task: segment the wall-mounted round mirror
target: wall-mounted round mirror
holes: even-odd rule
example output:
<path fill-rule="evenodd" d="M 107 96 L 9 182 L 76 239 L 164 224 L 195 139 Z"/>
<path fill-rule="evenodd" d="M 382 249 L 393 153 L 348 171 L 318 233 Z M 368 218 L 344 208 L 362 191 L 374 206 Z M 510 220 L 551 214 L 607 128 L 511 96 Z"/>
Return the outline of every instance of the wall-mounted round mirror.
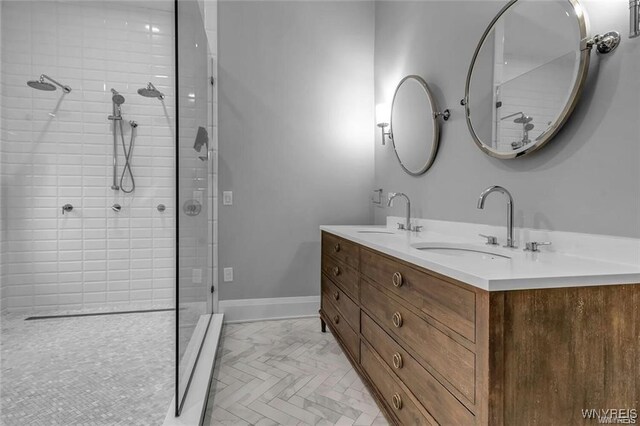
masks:
<path fill-rule="evenodd" d="M 420 76 L 410 75 L 403 78 L 398 85 L 395 92 L 391 108 L 390 131 L 394 149 L 401 166 L 408 174 L 416 176 L 423 174 L 430 168 L 434 161 L 437 153 L 439 142 L 439 124 L 437 118 L 441 115 L 448 119 L 448 111 L 444 114 L 439 113 L 436 104 L 427 84 Z"/>
<path fill-rule="evenodd" d="M 588 22 L 584 12 L 577 0 L 513 0 L 507 4 L 491 23 L 481 39 L 473 57 L 468 74 L 464 102 L 468 127 L 475 142 L 483 151 L 492 156 L 503 159 L 515 158 L 538 150 L 554 137 L 573 111 L 580 95 L 587 75 L 591 47 L 593 43 L 589 38 Z"/>

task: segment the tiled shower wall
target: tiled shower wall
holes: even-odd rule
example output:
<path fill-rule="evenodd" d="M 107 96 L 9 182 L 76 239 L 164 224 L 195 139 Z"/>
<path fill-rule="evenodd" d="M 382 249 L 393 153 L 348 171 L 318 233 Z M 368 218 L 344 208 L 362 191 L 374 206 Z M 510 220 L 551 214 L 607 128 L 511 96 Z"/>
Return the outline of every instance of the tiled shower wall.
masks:
<path fill-rule="evenodd" d="M 173 304 L 175 280 L 174 244 L 174 216 L 175 212 L 173 2 L 100 2 L 2 1 L 2 129 L 1 152 L 2 194 L 2 307 L 7 310 L 88 309 L 110 305 L 136 305 Z M 138 122 L 132 165 L 137 187 L 133 194 L 112 191 L 112 130 L 110 120 L 112 86 L 127 98 L 122 107 L 126 142 L 130 135 L 129 119 Z M 38 78 L 43 72 L 73 89 L 71 93 L 38 91 L 28 87 L 26 81 Z M 166 94 L 164 103 L 154 98 L 144 98 L 136 92 L 149 81 Z M 68 203 L 74 206 L 74 211 L 63 215 L 60 207 Z M 119 214 L 110 208 L 115 202 L 123 206 Z M 119 141 L 120 172 L 124 162 Z M 160 203 L 167 206 L 163 214 L 156 209 Z"/>

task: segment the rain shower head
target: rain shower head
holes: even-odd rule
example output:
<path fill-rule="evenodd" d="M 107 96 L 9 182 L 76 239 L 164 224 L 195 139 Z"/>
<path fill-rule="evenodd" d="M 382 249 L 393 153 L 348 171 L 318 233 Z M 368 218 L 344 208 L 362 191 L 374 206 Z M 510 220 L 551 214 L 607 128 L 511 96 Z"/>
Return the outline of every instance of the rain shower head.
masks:
<path fill-rule="evenodd" d="M 64 93 L 70 93 L 72 89 L 68 86 L 63 85 L 54 80 L 46 75 L 42 74 L 38 80 L 32 80 L 27 82 L 27 85 L 32 88 L 39 90 L 48 91 L 56 91 L 56 86 L 61 87 Z M 51 81 L 49 82 L 45 81 L 45 79 Z"/>
<path fill-rule="evenodd" d="M 154 85 L 150 82 L 149 81 L 147 87 L 138 89 L 138 93 L 142 96 L 152 98 L 156 98 L 160 100 L 163 100 L 165 96 L 163 93 L 156 89 Z"/>
<path fill-rule="evenodd" d="M 526 124 L 530 123 L 533 119 L 533 118 L 529 116 L 523 115 L 523 116 L 514 120 L 513 122 L 519 124 Z"/>
<path fill-rule="evenodd" d="M 125 102 L 125 98 L 118 92 L 115 89 L 111 88 L 111 91 L 113 95 L 112 98 L 113 103 L 119 106 L 123 104 Z"/>

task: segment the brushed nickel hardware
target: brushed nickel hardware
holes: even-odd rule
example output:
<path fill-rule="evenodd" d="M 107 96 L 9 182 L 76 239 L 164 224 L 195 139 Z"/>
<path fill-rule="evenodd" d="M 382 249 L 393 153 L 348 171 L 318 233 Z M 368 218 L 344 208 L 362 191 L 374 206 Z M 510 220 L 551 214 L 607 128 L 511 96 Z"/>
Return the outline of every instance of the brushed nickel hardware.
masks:
<path fill-rule="evenodd" d="M 591 40 L 587 41 L 587 48 L 590 49 L 595 45 L 599 54 L 606 54 L 612 52 L 617 48 L 621 41 L 621 37 L 619 33 L 615 31 L 611 31 L 601 35 L 599 34 L 594 36 Z"/>
<path fill-rule="evenodd" d="M 487 239 L 486 245 L 498 245 L 497 238 L 496 236 L 485 235 L 483 234 L 478 234 L 479 236 Z"/>
<path fill-rule="evenodd" d="M 399 394 L 397 393 L 393 395 L 392 400 L 393 407 L 397 410 L 400 410 L 402 407 L 402 400 Z"/>
<path fill-rule="evenodd" d="M 433 115 L 434 119 L 436 119 L 440 117 L 442 117 L 444 121 L 448 121 L 451 115 L 450 110 L 448 109 L 446 109 L 442 112 L 434 112 Z"/>
<path fill-rule="evenodd" d="M 394 312 L 392 320 L 393 324 L 396 328 L 400 328 L 402 326 L 403 322 L 403 320 L 401 314 L 398 312 Z"/>
<path fill-rule="evenodd" d="M 340 268 L 337 266 L 335 266 L 333 272 L 334 276 L 336 276 L 336 277 L 340 275 Z"/>
<path fill-rule="evenodd" d="M 121 205 L 116 203 L 111 206 L 112 210 L 116 212 L 120 212 L 122 208 Z"/>
<path fill-rule="evenodd" d="M 63 85 L 45 74 L 41 74 L 40 78 L 37 80 L 32 80 L 27 82 L 27 85 L 32 88 L 39 90 L 50 91 L 56 91 L 54 84 L 62 89 L 65 94 L 70 93 L 72 89 L 68 85 Z M 50 81 L 51 83 L 46 82 L 45 79 Z"/>
<path fill-rule="evenodd" d="M 423 228 L 423 226 L 419 225 L 416 225 L 412 226 L 411 230 L 412 232 L 416 232 L 416 233 L 421 231 Z"/>
<path fill-rule="evenodd" d="M 339 292 L 335 292 L 334 294 L 334 298 L 337 302 L 339 299 Z"/>
<path fill-rule="evenodd" d="M 515 248 L 517 247 L 514 240 L 513 233 L 513 210 L 514 204 L 513 199 L 509 191 L 504 188 L 500 186 L 492 186 L 485 189 L 481 194 L 478 200 L 477 207 L 479 209 L 484 209 L 484 205 L 486 197 L 490 194 L 494 192 L 499 192 L 503 194 L 507 199 L 507 244 L 503 247 L 511 248 Z"/>
<path fill-rule="evenodd" d="M 406 201 L 406 216 L 404 225 L 398 223 L 398 229 L 403 230 L 411 230 L 410 214 L 410 210 L 411 204 L 409 197 L 404 193 L 389 193 L 388 207 L 392 207 L 393 201 L 396 197 L 404 197 Z"/>
<path fill-rule="evenodd" d="M 157 206 L 157 210 L 160 212 L 164 212 L 166 210 L 166 206 L 164 204 L 160 204 Z"/>
<path fill-rule="evenodd" d="M 62 206 L 62 213 L 64 216 L 64 214 L 72 211 L 74 207 L 70 204 L 66 204 Z"/>
<path fill-rule="evenodd" d="M 402 356 L 398 353 L 394 353 L 392 361 L 394 368 L 399 369 L 401 369 L 403 366 L 403 361 Z"/>
<path fill-rule="evenodd" d="M 196 200 L 186 200 L 183 206 L 183 209 L 184 213 L 188 216 L 195 216 L 199 215 L 202 209 L 202 206 L 200 202 Z"/>
<path fill-rule="evenodd" d="M 527 242 L 525 245 L 524 251 L 539 252 L 540 252 L 539 247 L 540 246 L 547 246 L 553 244 L 550 242 Z"/>
<path fill-rule="evenodd" d="M 337 314 L 333 319 L 335 324 L 338 324 L 340 319 L 340 318 Z"/>
<path fill-rule="evenodd" d="M 399 272 L 395 272 L 392 277 L 392 281 L 393 285 L 397 288 L 401 287 L 403 285 L 404 281 L 402 274 Z"/>
<path fill-rule="evenodd" d="M 138 89 L 138 94 L 144 97 L 155 98 L 162 101 L 165 97 L 165 95 L 157 89 L 156 88 L 151 82 L 148 82 L 147 86 L 144 88 Z"/>
<path fill-rule="evenodd" d="M 389 127 L 389 123 L 378 123 L 377 125 L 380 129 L 381 127 L 382 141 L 382 146 L 386 145 L 386 138 L 389 138 L 389 140 L 393 140 L 393 136 L 391 132 L 391 131 L 387 132 L 386 133 L 384 128 Z"/>
<path fill-rule="evenodd" d="M 341 244 L 337 243 L 336 244 L 334 247 L 334 252 L 336 252 L 336 253 L 340 251 L 341 249 L 340 245 Z"/>

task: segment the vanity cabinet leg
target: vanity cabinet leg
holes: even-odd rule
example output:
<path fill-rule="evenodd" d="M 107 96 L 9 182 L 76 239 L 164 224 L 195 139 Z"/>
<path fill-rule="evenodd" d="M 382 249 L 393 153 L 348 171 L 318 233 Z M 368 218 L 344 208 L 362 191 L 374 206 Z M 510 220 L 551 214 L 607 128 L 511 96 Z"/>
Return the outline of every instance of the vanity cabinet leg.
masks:
<path fill-rule="evenodd" d="M 326 325 L 325 321 L 321 319 L 321 331 L 322 333 L 326 333 Z"/>

